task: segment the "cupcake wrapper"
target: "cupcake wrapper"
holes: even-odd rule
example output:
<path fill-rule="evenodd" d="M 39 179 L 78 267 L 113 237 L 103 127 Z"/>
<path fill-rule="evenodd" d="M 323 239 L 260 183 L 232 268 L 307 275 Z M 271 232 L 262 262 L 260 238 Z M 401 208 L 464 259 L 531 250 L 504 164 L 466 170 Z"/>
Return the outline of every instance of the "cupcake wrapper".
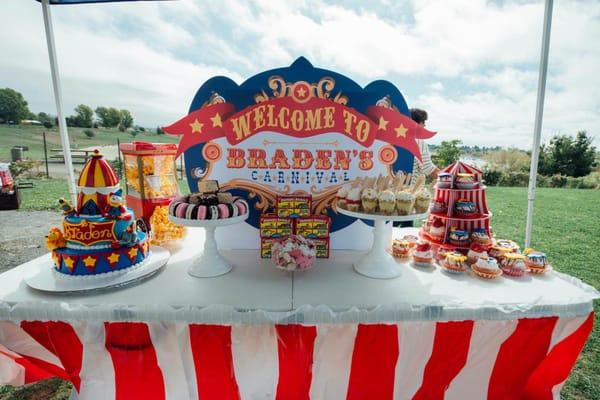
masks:
<path fill-rule="evenodd" d="M 472 271 L 477 275 L 483 278 L 488 279 L 493 279 L 499 277 L 503 274 L 502 270 L 497 271 L 499 272 L 493 273 L 485 272 L 476 268 L 474 264 L 472 267 Z"/>
<path fill-rule="evenodd" d="M 524 270 L 512 268 L 501 267 L 501 269 L 503 272 L 505 274 L 509 276 L 518 277 L 523 276 L 525 272 Z"/>

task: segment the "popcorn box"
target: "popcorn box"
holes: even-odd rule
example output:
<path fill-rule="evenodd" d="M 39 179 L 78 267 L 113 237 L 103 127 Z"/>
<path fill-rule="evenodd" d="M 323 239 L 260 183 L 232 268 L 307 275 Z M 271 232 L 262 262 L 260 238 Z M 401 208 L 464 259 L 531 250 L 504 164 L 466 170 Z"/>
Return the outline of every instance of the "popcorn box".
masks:
<path fill-rule="evenodd" d="M 273 214 L 264 214 L 259 217 L 259 222 L 260 238 L 279 238 L 290 235 L 294 232 L 293 220 L 289 218 L 278 217 L 277 215 Z"/>
<path fill-rule="evenodd" d="M 261 251 L 260 250 L 261 256 L 261 258 L 271 258 L 271 250 L 273 243 L 274 243 L 282 239 L 283 238 L 262 238 L 261 236 L 261 247 L 260 245 Z"/>
<path fill-rule="evenodd" d="M 329 236 L 330 226 L 331 220 L 329 216 L 323 215 L 314 215 L 307 217 L 300 217 L 294 220 L 294 233 L 311 239 L 322 238 L 328 238 Z"/>
<path fill-rule="evenodd" d="M 312 196 L 290 195 L 279 195 L 276 199 L 276 212 L 277 216 L 282 217 L 298 218 L 299 217 L 307 217 L 311 214 Z"/>
<path fill-rule="evenodd" d="M 329 258 L 330 243 L 330 239 L 328 238 L 323 238 L 321 239 L 311 239 L 311 241 L 315 244 L 316 248 L 316 257 L 319 258 Z"/>

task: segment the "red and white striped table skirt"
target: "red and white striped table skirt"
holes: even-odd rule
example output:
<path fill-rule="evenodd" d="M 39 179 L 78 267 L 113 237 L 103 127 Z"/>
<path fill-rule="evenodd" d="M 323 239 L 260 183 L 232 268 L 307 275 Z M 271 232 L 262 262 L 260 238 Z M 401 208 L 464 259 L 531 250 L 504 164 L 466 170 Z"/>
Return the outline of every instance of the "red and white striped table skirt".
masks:
<path fill-rule="evenodd" d="M 165 323 L 89 322 L 0 322 L 0 383 L 18 385 L 54 376 L 71 380 L 81 399 L 220 399 L 292 399 L 379 399 L 559 399 L 559 393 L 592 329 L 594 315 L 566 318 L 553 317 L 510 320 L 456 321 L 452 322 L 412 321 L 388 324 L 248 325 L 222 325 Z"/>

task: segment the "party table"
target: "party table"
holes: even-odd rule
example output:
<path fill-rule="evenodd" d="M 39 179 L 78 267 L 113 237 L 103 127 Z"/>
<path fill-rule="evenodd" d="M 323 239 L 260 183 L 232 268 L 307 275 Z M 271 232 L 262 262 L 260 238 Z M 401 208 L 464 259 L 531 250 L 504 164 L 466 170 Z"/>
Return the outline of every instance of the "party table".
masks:
<path fill-rule="evenodd" d="M 449 275 L 438 268 L 424 269 L 405 267 L 399 278 L 384 280 L 366 278 L 353 271 L 352 264 L 363 253 L 354 251 L 333 251 L 330 260 L 319 260 L 312 270 L 294 274 L 278 270 L 252 250 L 233 250 L 221 252 L 234 267 L 231 273 L 215 278 L 198 279 L 187 275 L 187 264 L 202 247 L 203 233 L 192 232 L 157 276 L 134 286 L 88 295 L 51 295 L 30 289 L 23 280 L 41 265 L 50 265 L 50 256 L 40 257 L 0 275 L 0 383 L 23 384 L 55 375 L 72 381 L 81 399 L 344 399 L 559 399 L 559 393 L 593 326 L 592 301 L 600 295 L 595 289 L 570 276 L 559 273 L 487 281 L 471 275 Z M 409 228 L 394 230 L 394 237 L 416 233 Z"/>

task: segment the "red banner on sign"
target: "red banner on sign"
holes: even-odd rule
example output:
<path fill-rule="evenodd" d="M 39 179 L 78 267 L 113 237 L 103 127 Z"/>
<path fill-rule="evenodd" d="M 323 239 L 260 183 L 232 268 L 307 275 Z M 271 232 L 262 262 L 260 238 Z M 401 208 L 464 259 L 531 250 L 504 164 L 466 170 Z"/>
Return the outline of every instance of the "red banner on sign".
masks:
<path fill-rule="evenodd" d="M 299 138 L 305 138 L 325 133 L 336 132 L 346 136 L 365 147 L 370 147 L 375 140 L 381 140 L 406 149 L 420 160 L 421 156 L 416 140 L 432 138 L 436 133 L 427 130 L 396 110 L 379 106 L 369 107 L 366 115 L 344 105 L 320 98 L 310 98 L 303 102 L 294 97 L 283 97 L 268 100 L 246 108 L 234 114 L 234 106 L 230 103 L 220 103 L 207 106 L 189 114 L 173 124 L 163 128 L 166 133 L 183 136 L 179 144 L 177 156 L 196 144 L 203 143 L 224 136 L 230 144 L 237 144 L 260 132 L 267 131 L 276 132 Z"/>

